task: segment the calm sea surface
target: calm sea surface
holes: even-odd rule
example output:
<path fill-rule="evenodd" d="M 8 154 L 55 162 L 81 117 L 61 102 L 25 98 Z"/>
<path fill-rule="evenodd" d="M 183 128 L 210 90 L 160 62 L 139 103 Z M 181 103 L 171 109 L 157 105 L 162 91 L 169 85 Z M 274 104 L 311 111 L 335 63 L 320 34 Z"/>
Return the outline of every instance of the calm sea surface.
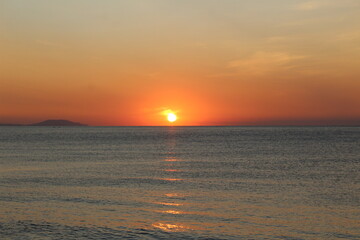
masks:
<path fill-rule="evenodd" d="M 0 239 L 178 239 L 360 239 L 360 128 L 340 127 L 55 127 L 0 127 Z"/>

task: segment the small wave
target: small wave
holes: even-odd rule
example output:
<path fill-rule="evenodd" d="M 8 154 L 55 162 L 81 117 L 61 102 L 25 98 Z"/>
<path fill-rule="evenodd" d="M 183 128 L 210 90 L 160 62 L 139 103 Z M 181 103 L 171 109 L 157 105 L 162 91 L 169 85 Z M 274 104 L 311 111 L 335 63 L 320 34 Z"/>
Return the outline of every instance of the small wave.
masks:
<path fill-rule="evenodd" d="M 203 236 L 190 232 L 182 232 L 188 229 L 182 225 L 159 223 L 153 224 L 154 230 L 150 229 L 131 229 L 123 227 L 117 227 L 116 229 L 103 227 L 70 226 L 51 223 L 37 223 L 30 221 L 18 221 L 14 222 L 0 223 L 0 239 L 24 240 L 25 239 L 66 239 L 70 240 L 75 239 L 85 239 L 89 240 L 96 239 L 105 239 L 109 240 L 118 239 L 194 239 L 225 239 L 223 238 L 216 238 L 208 236 Z"/>

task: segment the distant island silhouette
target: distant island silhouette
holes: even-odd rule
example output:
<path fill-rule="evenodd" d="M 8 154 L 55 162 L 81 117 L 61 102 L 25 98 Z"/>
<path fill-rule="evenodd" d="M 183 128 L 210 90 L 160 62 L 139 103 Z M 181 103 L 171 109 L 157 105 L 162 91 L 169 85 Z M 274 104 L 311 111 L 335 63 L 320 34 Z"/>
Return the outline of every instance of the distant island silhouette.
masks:
<path fill-rule="evenodd" d="M 56 119 L 57 120 L 49 119 L 51 120 L 47 120 L 40 122 L 32 124 L 0 124 L 0 126 L 86 126 L 88 125 L 77 122 L 73 122 L 68 120 Z"/>
<path fill-rule="evenodd" d="M 88 125 L 77 122 L 73 122 L 68 120 L 63 120 L 59 119 L 61 120 L 46 120 L 38 123 L 32 124 L 29 125 L 32 126 L 86 126 Z"/>

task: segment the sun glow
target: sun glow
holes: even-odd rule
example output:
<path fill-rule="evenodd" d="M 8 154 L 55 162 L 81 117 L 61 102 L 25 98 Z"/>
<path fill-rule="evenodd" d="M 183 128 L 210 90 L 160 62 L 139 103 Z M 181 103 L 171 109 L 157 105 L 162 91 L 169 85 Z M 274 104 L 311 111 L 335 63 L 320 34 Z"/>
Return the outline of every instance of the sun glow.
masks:
<path fill-rule="evenodd" d="M 167 116 L 167 120 L 172 123 L 173 121 L 174 123 L 177 119 L 177 116 L 173 113 L 168 113 Z"/>
<path fill-rule="evenodd" d="M 163 108 L 163 110 L 158 114 L 162 115 L 162 119 L 163 119 L 162 121 L 166 120 L 166 121 L 172 125 L 175 125 L 178 120 L 179 120 L 177 114 L 179 111 L 180 110 L 175 110 L 167 108 Z"/>

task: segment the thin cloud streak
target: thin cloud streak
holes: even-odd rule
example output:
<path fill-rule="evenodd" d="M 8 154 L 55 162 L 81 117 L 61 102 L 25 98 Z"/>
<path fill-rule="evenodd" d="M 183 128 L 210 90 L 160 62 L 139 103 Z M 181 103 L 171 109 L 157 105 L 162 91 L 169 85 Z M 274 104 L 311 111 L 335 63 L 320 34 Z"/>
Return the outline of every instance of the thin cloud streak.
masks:
<path fill-rule="evenodd" d="M 346 6 L 359 6 L 359 1 L 355 0 L 314 0 L 310 1 L 306 1 L 296 5 L 294 8 L 295 10 L 304 11 L 311 11 L 320 9 L 325 8 L 336 8 Z"/>
<path fill-rule="evenodd" d="M 283 52 L 257 52 L 246 59 L 235 60 L 228 63 L 228 68 L 233 68 L 244 74 L 257 75 L 261 75 L 266 74 L 277 71 L 281 71 L 290 69 L 296 67 L 296 61 L 303 59 L 308 57 L 306 56 L 298 55 L 294 55 Z"/>

